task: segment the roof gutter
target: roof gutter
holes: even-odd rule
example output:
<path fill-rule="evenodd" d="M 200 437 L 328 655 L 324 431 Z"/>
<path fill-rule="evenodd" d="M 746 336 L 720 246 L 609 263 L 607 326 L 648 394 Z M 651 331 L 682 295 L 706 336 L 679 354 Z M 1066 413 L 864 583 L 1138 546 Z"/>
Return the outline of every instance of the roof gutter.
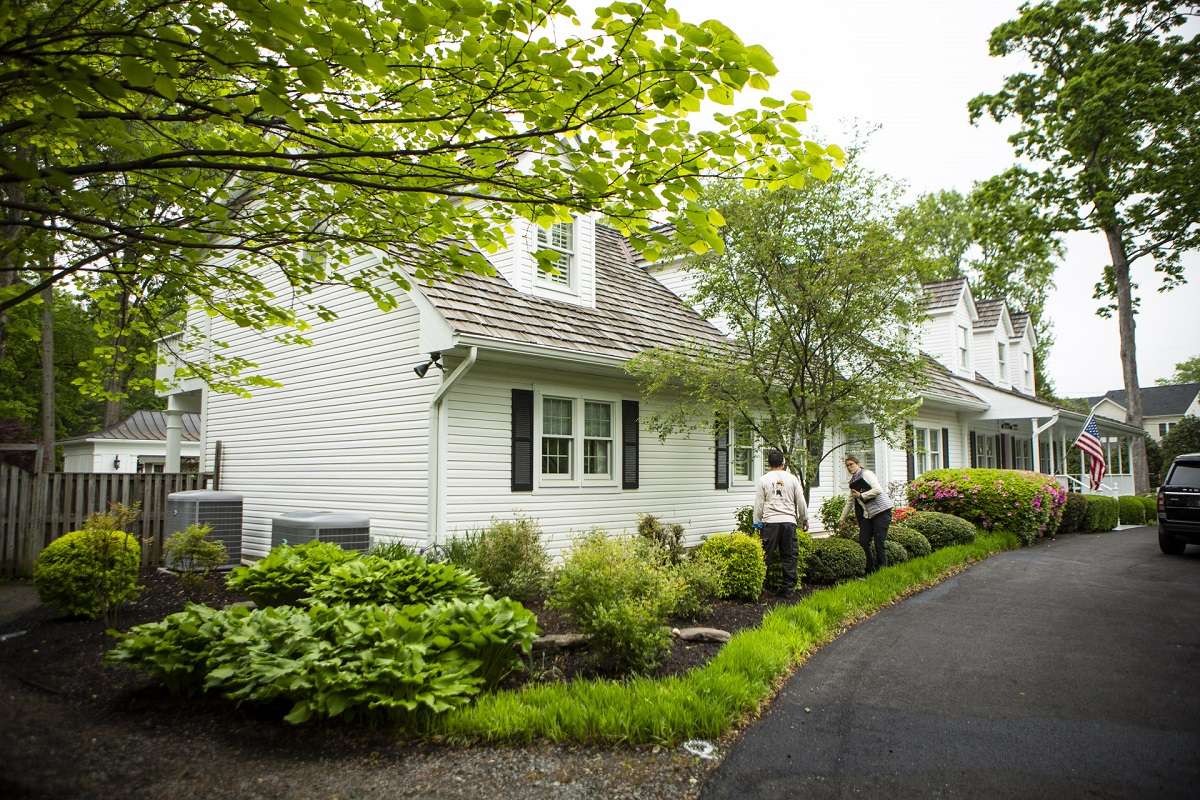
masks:
<path fill-rule="evenodd" d="M 438 387 L 431 402 L 430 412 L 432 427 L 429 450 L 429 468 L 428 472 L 430 509 L 427 516 L 428 520 L 427 540 L 428 544 L 438 544 L 439 531 L 442 523 L 442 441 L 445 434 L 446 425 L 443 421 L 443 401 L 450 388 L 468 372 L 476 363 L 478 355 L 478 346 L 471 345 L 466 357 L 443 381 Z"/>

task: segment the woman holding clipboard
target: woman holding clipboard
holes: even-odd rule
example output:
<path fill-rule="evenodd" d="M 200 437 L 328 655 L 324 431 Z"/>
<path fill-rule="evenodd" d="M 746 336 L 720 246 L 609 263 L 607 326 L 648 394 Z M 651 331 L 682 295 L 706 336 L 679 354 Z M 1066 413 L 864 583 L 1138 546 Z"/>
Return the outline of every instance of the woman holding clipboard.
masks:
<path fill-rule="evenodd" d="M 845 458 L 845 465 L 850 477 L 850 497 L 844 507 L 839 522 L 845 519 L 853 506 L 859 529 L 859 541 L 866 553 L 868 573 L 887 566 L 885 543 L 887 531 L 890 524 L 893 504 L 890 497 L 883 491 L 875 472 L 863 468 L 857 457 L 851 455 Z M 874 543 L 874 554 L 871 550 Z"/>

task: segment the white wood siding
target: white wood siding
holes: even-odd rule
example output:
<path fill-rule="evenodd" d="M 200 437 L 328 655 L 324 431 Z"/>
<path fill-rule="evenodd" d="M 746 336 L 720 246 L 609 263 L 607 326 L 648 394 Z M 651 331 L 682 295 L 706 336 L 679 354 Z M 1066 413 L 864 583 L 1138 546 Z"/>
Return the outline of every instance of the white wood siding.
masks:
<path fill-rule="evenodd" d="M 426 537 L 429 407 L 441 374 L 434 368 L 422 380 L 411 369 L 425 359 L 418 347 L 418 311 L 409 298 L 401 298 L 398 309 L 383 314 L 367 296 L 342 287 L 324 288 L 313 298 L 339 313 L 336 321 L 312 323 L 312 347 L 280 346 L 270 334 L 238 329 L 221 320 L 214 322 L 213 336 L 231 343 L 231 352 L 259 363 L 259 372 L 282 383 L 282 388 L 257 389 L 249 399 L 209 392 L 205 421 L 207 462 L 211 470 L 216 442 L 223 442 L 221 489 L 244 494 L 244 550 L 248 556 L 262 556 L 269 549 L 272 518 L 285 511 L 303 509 L 359 511 L 371 515 L 373 537 L 398 538 L 421 543 Z"/>

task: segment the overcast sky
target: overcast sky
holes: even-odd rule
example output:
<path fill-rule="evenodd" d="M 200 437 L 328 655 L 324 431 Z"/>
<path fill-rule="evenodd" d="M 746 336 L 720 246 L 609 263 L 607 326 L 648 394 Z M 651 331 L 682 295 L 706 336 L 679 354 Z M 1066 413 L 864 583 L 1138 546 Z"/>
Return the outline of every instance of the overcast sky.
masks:
<path fill-rule="evenodd" d="M 1014 161 L 1005 130 L 992 123 L 970 126 L 965 103 L 979 92 L 996 90 L 1013 64 L 988 56 L 987 39 L 995 25 L 1015 17 L 1019 3 L 996 0 L 831 0 L 827 2 L 772 0 L 678 0 L 673 4 L 689 22 L 717 18 L 733 29 L 748 43 L 763 44 L 773 55 L 780 73 L 772 79 L 772 94 L 783 96 L 797 87 L 811 93 L 815 107 L 811 120 L 827 136 L 839 141 L 847 122 L 855 119 L 882 126 L 872 139 L 867 159 L 874 168 L 906 181 L 914 194 L 945 188 L 967 192 L 973 183 L 1004 170 Z M 1101 234 L 1076 234 L 1067 238 L 1068 251 L 1047 306 L 1054 328 L 1049 371 L 1061 395 L 1088 395 L 1123 387 L 1116 320 L 1096 317 L 1092 289 L 1109 257 Z M 1151 263 L 1135 263 L 1134 281 L 1141 283 L 1141 313 L 1136 317 L 1140 382 L 1145 386 L 1171 373 L 1176 363 L 1200 352 L 1200 255 L 1190 254 L 1186 265 L 1191 283 L 1164 295 L 1154 292 Z"/>

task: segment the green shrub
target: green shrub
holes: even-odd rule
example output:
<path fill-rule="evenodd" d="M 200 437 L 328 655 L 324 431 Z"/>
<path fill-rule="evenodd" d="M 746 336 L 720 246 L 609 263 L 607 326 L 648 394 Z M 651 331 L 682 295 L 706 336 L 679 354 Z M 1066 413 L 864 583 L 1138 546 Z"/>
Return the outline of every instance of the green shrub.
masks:
<path fill-rule="evenodd" d="M 737 532 L 744 533 L 748 535 L 757 535 L 757 531 L 753 526 L 753 506 L 743 506 L 736 509 L 735 513 L 736 527 Z"/>
<path fill-rule="evenodd" d="M 812 550 L 814 541 L 808 532 L 797 528 L 796 539 L 797 563 L 796 567 L 797 581 L 797 589 L 801 585 L 805 576 L 808 560 Z M 773 553 L 767 561 L 767 568 L 764 585 L 773 590 L 781 588 L 782 582 L 782 560 Z"/>
<path fill-rule="evenodd" d="M 141 554 L 141 548 L 136 538 L 122 531 L 89 528 L 69 533 L 51 542 L 39 555 L 35 563 L 33 574 L 34 583 L 41 601 L 67 615 L 95 619 L 103 616 L 108 617 L 122 604 L 137 597 Z"/>
<path fill-rule="evenodd" d="M 272 549 L 267 556 L 248 567 L 239 567 L 233 570 L 225 581 L 229 589 L 246 594 L 259 606 L 287 605 L 295 603 L 307 595 L 313 582 L 336 566 L 358 558 L 358 554 L 345 550 L 331 542 L 311 541 L 297 546 L 281 545 Z"/>
<path fill-rule="evenodd" d="M 885 551 L 888 565 L 893 565 L 902 563 L 910 559 L 910 557 L 905 548 L 896 541 L 889 539 L 885 541 Z"/>
<path fill-rule="evenodd" d="M 1087 501 L 1085 495 L 1078 493 L 1069 493 L 1064 504 L 1062 519 L 1060 526 L 1060 532 L 1067 533 L 1079 532 L 1085 524 L 1087 513 Z"/>
<path fill-rule="evenodd" d="M 841 494 L 831 496 L 823 501 L 818 514 L 824 531 L 845 538 L 857 538 L 857 525 L 856 518 L 853 512 L 848 515 L 845 520 L 841 520 L 841 515 L 848 499 L 846 495 Z"/>
<path fill-rule="evenodd" d="M 1118 512 L 1120 525 L 1141 525 L 1146 521 L 1145 514 L 1145 508 L 1140 498 L 1133 495 L 1127 495 L 1118 497 Z"/>
<path fill-rule="evenodd" d="M 816 540 L 808 563 L 807 576 L 810 583 L 828 584 L 865 575 L 867 564 L 865 550 L 855 541 L 838 537 L 831 537 Z"/>
<path fill-rule="evenodd" d="M 742 533 L 712 534 L 704 540 L 697 551 L 697 557 L 711 564 L 720 576 L 720 597 L 748 600 L 757 600 L 761 594 L 766 576 L 766 567 L 760 538 Z"/>
<path fill-rule="evenodd" d="M 721 575 L 710 562 L 691 557 L 670 568 L 676 585 L 674 592 L 676 600 L 669 616 L 685 619 L 694 620 L 707 614 L 711 608 L 711 600 L 719 595 L 721 588 Z"/>
<path fill-rule="evenodd" d="M 486 590 L 484 584 L 471 573 L 448 563 L 435 563 L 416 556 L 407 559 L 391 560 L 368 555 L 333 566 L 323 575 L 314 577 L 306 593 L 307 599 L 328 605 L 342 604 L 373 605 L 422 605 L 444 600 L 480 597 Z"/>
<path fill-rule="evenodd" d="M 589 637 L 594 650 L 614 668 L 620 670 L 646 671 L 654 668 L 670 649 L 670 636 L 664 622 L 678 605 L 679 582 L 652 547 L 637 539 L 610 537 L 601 531 L 596 531 L 575 542 L 559 571 L 548 601 L 549 606 L 567 612 Z"/>
<path fill-rule="evenodd" d="M 389 560 L 401 560 L 411 558 L 419 555 L 417 550 L 401 541 L 383 541 L 375 543 L 366 554 Z"/>
<path fill-rule="evenodd" d="M 684 530 L 683 526 L 677 523 L 664 523 L 652 515 L 639 514 L 637 529 L 638 534 L 660 550 L 668 563 L 677 564 L 681 562 L 684 554 L 683 540 Z"/>
<path fill-rule="evenodd" d="M 1087 504 L 1087 511 L 1083 525 L 1082 530 L 1086 532 L 1105 532 L 1113 530 L 1117 526 L 1119 519 L 1119 504 L 1116 498 L 1099 495 L 1085 495 Z"/>
<path fill-rule="evenodd" d="M 441 712 L 466 703 L 485 686 L 492 686 L 518 665 L 522 653 L 529 653 L 537 631 L 535 616 L 513 600 L 487 598 L 470 601 L 453 600 L 428 606 L 324 606 L 216 610 L 194 605 L 157 623 L 139 626 L 117 636 L 120 641 L 105 657 L 108 663 L 122 664 L 152 673 L 176 690 L 201 688 L 218 692 L 233 700 L 266 703 L 285 701 L 292 705 L 286 719 L 296 724 L 314 717 Z"/>
<path fill-rule="evenodd" d="M 930 543 L 921 533 L 905 525 L 894 524 L 889 527 L 887 535 L 887 541 L 893 541 L 904 548 L 909 558 L 916 558 L 929 555 L 932 551 Z"/>
<path fill-rule="evenodd" d="M 952 514 L 987 530 L 998 528 L 1014 532 L 1028 545 L 1039 536 L 1053 536 L 1059 525 L 1067 494 L 1053 477 L 1029 471 L 992 469 L 960 468 L 927 471 L 910 483 L 907 494 L 910 504 L 919 510 Z"/>
<path fill-rule="evenodd" d="M 1145 517 L 1146 524 L 1157 524 L 1157 495 L 1150 495 L 1148 496 L 1142 496 L 1137 499 L 1142 503 Z"/>
<path fill-rule="evenodd" d="M 972 524 L 963 519 L 950 514 L 928 511 L 920 511 L 908 516 L 905 521 L 905 525 L 923 535 L 934 551 L 952 545 L 970 543 L 975 538 L 976 530 Z M 1024 544 L 1030 543 L 1022 537 Z"/>
<path fill-rule="evenodd" d="M 164 561 L 169 568 L 188 574 L 198 573 L 205 575 L 223 565 L 227 559 L 227 551 L 223 542 L 206 538 L 211 532 L 211 526 L 192 524 L 182 531 L 173 534 L 164 542 Z"/>
<path fill-rule="evenodd" d="M 466 537 L 463 557 L 453 553 L 449 560 L 458 566 L 466 568 L 478 576 L 494 595 L 511 597 L 521 600 L 528 600 L 544 595 L 550 579 L 550 558 L 543 546 L 541 531 L 537 521 L 527 518 L 518 518 L 514 520 L 493 520 L 489 527 Z"/>

